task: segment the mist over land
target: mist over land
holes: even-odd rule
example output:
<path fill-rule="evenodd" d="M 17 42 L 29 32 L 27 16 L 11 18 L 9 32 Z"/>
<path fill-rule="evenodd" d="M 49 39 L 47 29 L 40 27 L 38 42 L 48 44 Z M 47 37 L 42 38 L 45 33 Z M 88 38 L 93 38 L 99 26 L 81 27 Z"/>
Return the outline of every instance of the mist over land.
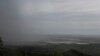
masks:
<path fill-rule="evenodd" d="M 43 34 L 42 35 L 34 35 L 34 38 L 31 38 L 31 40 L 30 39 L 29 40 L 27 39 L 27 40 L 23 40 L 23 41 L 22 40 L 14 41 L 13 42 L 12 41 L 8 43 L 7 42 L 4 42 L 4 45 L 21 45 L 22 46 L 22 45 L 31 45 L 32 46 L 32 45 L 46 45 L 46 44 L 79 44 L 79 45 L 85 45 L 85 44 L 100 44 L 100 38 L 99 38 L 100 36 L 99 35 L 43 35 Z M 35 39 L 34 39 L 35 38 Z"/>
<path fill-rule="evenodd" d="M 46 40 L 49 38 L 47 37 L 54 38 L 56 37 L 54 36 L 44 36 L 47 35 L 64 35 L 66 40 L 67 38 L 66 36 L 70 34 L 71 35 L 100 35 L 100 13 L 99 0 L 81 0 L 75 0 L 77 1 L 71 0 L 15 0 L 8 0 L 10 1 L 5 0 L 1 0 L 0 3 L 0 21 L 0 36 L 2 36 L 2 38 L 5 44 L 16 44 L 27 43 L 32 42 L 41 40 L 40 41 Z M 96 36 L 92 38 L 94 38 L 98 37 L 98 38 L 100 37 Z M 98 40 L 97 42 L 99 42 Z"/>
<path fill-rule="evenodd" d="M 100 4 L 100 0 L 0 0 L 0 56 L 100 56 Z"/>

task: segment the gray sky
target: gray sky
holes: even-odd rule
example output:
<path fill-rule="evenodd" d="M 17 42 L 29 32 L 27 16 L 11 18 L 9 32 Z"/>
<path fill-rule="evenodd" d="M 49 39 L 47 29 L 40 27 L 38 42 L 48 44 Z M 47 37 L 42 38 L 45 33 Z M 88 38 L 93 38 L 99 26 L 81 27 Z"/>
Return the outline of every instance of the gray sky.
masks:
<path fill-rule="evenodd" d="M 0 22 L 0 35 L 3 36 L 3 37 L 6 42 L 10 42 L 11 40 L 16 42 L 17 40 L 22 41 L 33 41 L 33 39 L 37 40 L 40 39 L 36 37 L 35 39 L 34 34 L 65 34 L 73 34 L 90 35 L 99 35 L 100 33 L 100 4 L 100 0 L 8 0 L 10 1 L 5 0 L 1 0 L 0 3 L 0 8 L 1 6 L 0 13 L 1 11 Z M 8 39 L 9 38 L 11 39 Z"/>
<path fill-rule="evenodd" d="M 21 14 L 23 18 L 20 19 L 26 24 L 25 27 L 29 27 L 26 29 L 30 31 L 29 32 L 34 29 L 34 31 L 37 31 L 34 33 L 51 34 L 100 34 L 100 18 L 99 20 L 100 16 L 100 9 L 99 5 L 100 6 L 99 2 L 100 2 L 99 0 L 29 0 L 28 2 L 22 3 L 22 6 L 18 6 L 21 8 L 19 8 L 20 14 Z"/>

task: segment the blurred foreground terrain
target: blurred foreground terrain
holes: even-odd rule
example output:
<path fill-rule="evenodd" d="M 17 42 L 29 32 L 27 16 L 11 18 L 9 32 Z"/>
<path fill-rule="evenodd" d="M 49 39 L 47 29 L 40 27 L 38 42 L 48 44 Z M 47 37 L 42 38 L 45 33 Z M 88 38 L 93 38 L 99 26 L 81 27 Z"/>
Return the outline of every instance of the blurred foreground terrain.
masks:
<path fill-rule="evenodd" d="M 82 38 L 77 40 L 77 38 L 73 38 L 71 37 L 63 40 L 63 36 L 61 39 L 57 38 L 54 39 L 50 41 L 48 40 L 49 41 L 39 42 L 37 44 L 29 45 L 3 45 L 1 37 L 0 40 L 0 56 L 100 56 L 100 44 L 95 41 L 92 39 L 87 38 L 86 40 L 85 36 L 82 40 Z M 93 43 L 90 43 L 90 39 L 92 42 Z M 84 38 L 84 42 L 83 40 Z M 86 41 L 87 40 L 89 41 Z"/>

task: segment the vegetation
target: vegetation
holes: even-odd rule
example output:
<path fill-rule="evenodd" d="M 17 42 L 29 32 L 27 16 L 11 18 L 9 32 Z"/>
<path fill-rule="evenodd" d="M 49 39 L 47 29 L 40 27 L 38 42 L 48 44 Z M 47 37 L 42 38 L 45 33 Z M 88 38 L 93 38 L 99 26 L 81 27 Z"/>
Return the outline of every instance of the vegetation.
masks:
<path fill-rule="evenodd" d="M 56 44 L 58 45 L 54 44 L 42 45 L 38 46 L 40 45 L 36 46 L 37 45 L 33 46 L 3 46 L 1 37 L 0 39 L 0 56 L 100 56 L 100 45 L 98 44 L 85 44 L 87 45 L 83 44 L 85 45 L 73 44 Z"/>
<path fill-rule="evenodd" d="M 88 45 L 74 45 L 76 44 L 70 45 L 65 44 L 67 45 L 63 44 L 60 44 L 62 45 L 52 45 L 48 47 L 49 46 L 15 46 L 11 47 L 13 46 L 8 47 L 4 47 L 3 51 L 3 55 L 0 55 L 1 56 L 76 56 L 74 55 L 78 56 L 83 56 L 81 55 L 88 56 L 100 56 L 100 51 L 99 53 L 100 49 L 100 45 L 97 49 L 96 47 L 98 46 L 97 44 L 95 48 L 95 45 L 93 50 L 92 46 Z M 78 54 L 78 53 L 82 53 L 79 55 Z M 92 52 L 91 50 L 92 48 Z"/>

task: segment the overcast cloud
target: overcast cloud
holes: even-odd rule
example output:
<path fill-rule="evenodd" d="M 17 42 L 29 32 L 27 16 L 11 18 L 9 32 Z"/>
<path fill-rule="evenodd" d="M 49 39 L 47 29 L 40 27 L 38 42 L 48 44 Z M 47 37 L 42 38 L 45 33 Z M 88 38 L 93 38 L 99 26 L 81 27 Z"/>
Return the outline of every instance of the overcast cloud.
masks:
<path fill-rule="evenodd" d="M 100 34 L 100 18 L 99 20 L 100 16 L 100 7 L 99 7 L 100 5 L 99 0 L 41 0 L 43 1 L 37 0 L 38 1 L 34 0 L 30 0 L 29 2 L 23 3 L 22 2 L 22 6 L 20 6 L 19 10 L 21 11 L 21 15 L 26 17 L 26 16 L 29 18 L 22 18 L 22 20 L 29 20 L 29 22 L 33 22 L 35 19 L 36 23 L 33 24 L 36 24 L 32 27 L 36 27 L 36 32 L 46 34 L 50 33 L 51 34 L 70 34 L 68 33 L 75 34 Z"/>
<path fill-rule="evenodd" d="M 7 39 L 10 38 L 14 40 L 11 41 L 16 41 L 14 39 L 18 40 L 21 41 L 33 41 L 33 39 L 40 39 L 38 38 L 33 38 L 33 35 L 36 34 L 75 34 L 90 35 L 94 34 L 95 35 L 99 35 L 100 33 L 100 4 L 100 0 L 16 0 L 12 0 L 6 1 L 8 0 L 2 0 L 4 1 L 0 1 L 0 8 L 1 6 L 0 12 L 2 12 L 1 15 L 0 24 L 1 26 L 0 31 L 1 36 L 3 36 L 6 42 L 11 42 Z"/>

